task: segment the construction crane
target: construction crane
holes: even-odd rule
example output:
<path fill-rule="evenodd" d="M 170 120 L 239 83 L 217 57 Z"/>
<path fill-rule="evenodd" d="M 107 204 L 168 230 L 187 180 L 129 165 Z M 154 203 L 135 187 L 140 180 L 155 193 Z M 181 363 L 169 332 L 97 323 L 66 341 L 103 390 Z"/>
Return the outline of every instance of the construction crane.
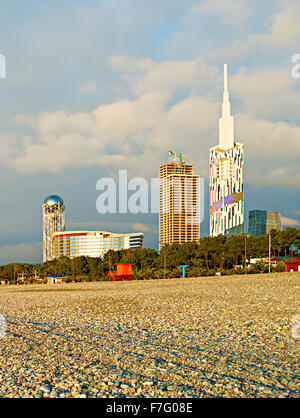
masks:
<path fill-rule="evenodd" d="M 177 159 L 179 159 L 180 163 L 181 164 L 185 164 L 183 163 L 187 162 L 191 163 L 194 167 L 194 162 L 182 156 L 182 153 L 178 154 L 170 150 L 168 151 L 170 156 L 173 155 L 174 159 L 174 163 L 177 164 Z"/>

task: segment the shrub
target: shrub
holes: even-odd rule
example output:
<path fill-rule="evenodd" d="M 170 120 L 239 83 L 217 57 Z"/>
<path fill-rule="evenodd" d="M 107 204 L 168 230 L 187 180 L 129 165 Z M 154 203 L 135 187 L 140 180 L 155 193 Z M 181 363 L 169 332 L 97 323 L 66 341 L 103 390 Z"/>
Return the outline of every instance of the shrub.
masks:
<path fill-rule="evenodd" d="M 275 266 L 274 267 L 274 271 L 279 273 L 283 272 L 286 272 L 286 266 L 284 262 L 280 262 Z"/>

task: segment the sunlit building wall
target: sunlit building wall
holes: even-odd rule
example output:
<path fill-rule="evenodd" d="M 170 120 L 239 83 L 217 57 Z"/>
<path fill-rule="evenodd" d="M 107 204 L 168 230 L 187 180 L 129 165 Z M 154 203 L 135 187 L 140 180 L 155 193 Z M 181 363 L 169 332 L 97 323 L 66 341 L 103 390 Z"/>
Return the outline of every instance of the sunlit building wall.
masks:
<path fill-rule="evenodd" d="M 200 237 L 200 176 L 194 174 L 194 168 L 192 164 L 178 163 L 174 162 L 172 163 L 164 164 L 159 167 L 159 248 L 175 243 L 181 244 L 195 242 L 199 241 Z"/>
<path fill-rule="evenodd" d="M 54 258 L 52 243 L 53 245 L 53 234 L 56 232 L 65 231 L 65 205 L 63 199 L 56 195 L 52 195 L 47 197 L 44 201 L 42 206 L 43 216 L 43 262 L 50 261 Z"/>
<path fill-rule="evenodd" d="M 231 105 L 229 99 L 227 69 L 226 63 L 224 69 L 224 92 L 222 110 L 222 117 L 219 122 L 219 145 L 210 149 L 210 236 L 215 237 L 221 235 L 231 235 L 242 234 L 244 231 L 244 145 L 240 143 L 235 142 L 234 119 L 231 115 Z"/>
<path fill-rule="evenodd" d="M 53 234 L 53 246 L 54 258 L 65 256 L 71 258 L 83 256 L 90 257 L 103 257 L 105 253 L 110 250 L 137 249 L 142 247 L 144 235 L 143 233 L 119 234 L 101 231 L 66 231 Z"/>

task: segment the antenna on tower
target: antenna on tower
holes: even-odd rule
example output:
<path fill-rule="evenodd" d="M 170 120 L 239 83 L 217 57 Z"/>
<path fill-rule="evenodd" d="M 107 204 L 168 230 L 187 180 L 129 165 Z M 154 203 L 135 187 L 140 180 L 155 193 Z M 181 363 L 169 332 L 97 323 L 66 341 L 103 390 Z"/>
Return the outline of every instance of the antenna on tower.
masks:
<path fill-rule="evenodd" d="M 227 64 L 224 64 L 224 88 L 222 110 L 222 116 L 219 123 L 219 144 L 221 149 L 225 151 L 234 147 L 234 119 L 231 113 L 231 106 L 229 97 L 228 82 L 228 68 Z"/>
<path fill-rule="evenodd" d="M 224 92 L 228 92 L 228 67 L 226 63 L 224 65 Z"/>

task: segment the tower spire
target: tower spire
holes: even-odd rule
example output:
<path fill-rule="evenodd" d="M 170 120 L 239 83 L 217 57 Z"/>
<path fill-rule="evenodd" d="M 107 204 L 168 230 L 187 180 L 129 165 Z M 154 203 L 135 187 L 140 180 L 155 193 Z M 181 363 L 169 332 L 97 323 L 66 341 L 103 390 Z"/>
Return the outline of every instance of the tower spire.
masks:
<path fill-rule="evenodd" d="M 231 106 L 229 97 L 228 84 L 228 73 L 227 64 L 224 64 L 224 89 L 222 109 L 222 117 L 219 122 L 219 145 L 222 150 L 227 150 L 233 148 L 235 144 L 234 137 L 234 119 L 231 115 Z"/>
<path fill-rule="evenodd" d="M 224 92 L 228 92 L 228 71 L 227 64 L 224 64 Z"/>

